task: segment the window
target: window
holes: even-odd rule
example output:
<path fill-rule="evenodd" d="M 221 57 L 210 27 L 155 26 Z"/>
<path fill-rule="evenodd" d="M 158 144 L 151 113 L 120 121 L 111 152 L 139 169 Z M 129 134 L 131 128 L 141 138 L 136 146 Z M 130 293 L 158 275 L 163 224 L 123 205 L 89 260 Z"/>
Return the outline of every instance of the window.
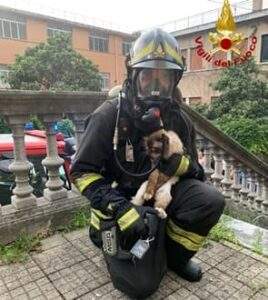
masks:
<path fill-rule="evenodd" d="M 131 41 L 127 40 L 123 40 L 122 45 L 122 53 L 125 57 L 130 51 L 131 47 Z"/>
<path fill-rule="evenodd" d="M 4 65 L 1 66 L 0 64 L 0 88 L 9 88 L 9 85 L 5 82 L 5 78 L 6 78 L 9 72 L 8 68 Z"/>
<path fill-rule="evenodd" d="M 261 60 L 259 61 L 264 62 L 268 62 L 268 34 L 264 35 L 262 35 L 261 46 Z"/>
<path fill-rule="evenodd" d="M 14 20 L 5 19 L 0 17 L 0 38 L 17 39 L 26 39 L 26 22 L 22 22 Z"/>
<path fill-rule="evenodd" d="M 108 47 L 109 37 L 107 32 L 98 30 L 93 30 L 90 32 L 89 41 L 89 49 L 93 51 L 100 52 L 108 52 Z"/>
<path fill-rule="evenodd" d="M 201 103 L 201 97 L 189 97 L 189 104 L 192 105 L 196 105 Z"/>
<path fill-rule="evenodd" d="M 101 86 L 101 90 L 104 91 L 108 91 L 110 88 L 110 74 L 108 73 L 100 73 L 101 77 L 102 77 Z"/>
<path fill-rule="evenodd" d="M 190 48 L 190 70 L 188 71 L 201 70 L 202 68 L 202 59 L 196 52 L 196 48 L 192 48 L 191 50 Z"/>
<path fill-rule="evenodd" d="M 70 34 L 71 36 L 72 31 L 71 27 L 67 25 L 59 23 L 53 22 L 49 22 L 48 24 L 47 31 L 48 37 L 53 37 L 57 34 L 62 33 Z"/>

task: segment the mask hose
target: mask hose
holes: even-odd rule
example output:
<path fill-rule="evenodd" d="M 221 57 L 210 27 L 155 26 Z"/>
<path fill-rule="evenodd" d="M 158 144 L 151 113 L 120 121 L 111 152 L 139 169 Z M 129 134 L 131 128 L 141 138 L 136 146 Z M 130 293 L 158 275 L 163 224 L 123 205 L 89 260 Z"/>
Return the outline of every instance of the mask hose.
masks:
<path fill-rule="evenodd" d="M 118 130 L 119 124 L 119 118 L 121 106 L 121 102 L 122 96 L 121 91 L 120 91 L 118 99 L 118 104 L 117 109 L 118 107 L 117 113 L 115 129 L 113 139 L 113 147 L 115 159 L 117 164 L 121 171 L 132 177 L 141 178 L 139 177 L 144 177 L 148 175 L 155 170 L 158 166 L 161 158 L 159 158 L 157 162 L 150 170 L 143 173 L 134 173 L 130 172 L 123 167 L 119 159 L 118 154 L 118 150 L 119 132 L 119 128 Z"/>

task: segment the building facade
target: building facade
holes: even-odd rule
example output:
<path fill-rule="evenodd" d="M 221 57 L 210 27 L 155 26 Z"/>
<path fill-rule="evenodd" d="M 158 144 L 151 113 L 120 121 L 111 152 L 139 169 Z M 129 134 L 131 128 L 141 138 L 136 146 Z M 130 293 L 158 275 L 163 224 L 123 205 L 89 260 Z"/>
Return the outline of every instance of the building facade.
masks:
<path fill-rule="evenodd" d="M 102 77 L 102 90 L 108 90 L 114 86 L 122 83 L 126 74 L 125 67 L 125 56 L 131 45 L 133 39 L 132 35 L 125 33 L 86 25 L 82 24 L 54 18 L 38 14 L 31 13 L 0 6 L 0 75 L 5 75 L 8 71 L 10 64 L 14 63 L 17 54 L 23 54 L 28 47 L 33 47 L 41 42 L 45 42 L 47 38 L 58 32 L 66 32 L 71 34 L 73 49 L 80 53 L 86 58 L 90 59 L 95 65 L 97 65 Z M 6 87 L 2 80 L 1 87 Z"/>
<path fill-rule="evenodd" d="M 180 86 L 185 102 L 189 104 L 209 103 L 218 97 L 219 94 L 213 90 L 212 84 L 218 79 L 220 72 L 223 68 L 222 63 L 230 61 L 231 64 L 237 56 L 234 54 L 231 55 L 226 52 L 220 51 L 213 55 L 209 62 L 205 57 L 209 58 L 208 53 L 212 48 L 208 38 L 210 32 L 216 32 L 215 26 L 215 22 L 209 23 L 181 30 L 173 33 L 179 43 L 186 61 L 187 69 L 180 83 Z M 268 9 L 259 9 L 250 13 L 241 15 L 236 17 L 236 32 L 244 34 L 245 38 L 237 47 L 241 50 L 241 57 L 245 58 L 246 54 L 249 50 L 255 48 L 251 51 L 251 56 L 254 56 L 257 63 L 260 67 L 263 78 L 268 81 Z M 203 52 L 197 53 L 197 46 L 202 43 Z M 252 46 L 252 37 L 257 37 L 253 40 L 255 47 Z M 250 56 L 248 52 L 248 57 Z"/>

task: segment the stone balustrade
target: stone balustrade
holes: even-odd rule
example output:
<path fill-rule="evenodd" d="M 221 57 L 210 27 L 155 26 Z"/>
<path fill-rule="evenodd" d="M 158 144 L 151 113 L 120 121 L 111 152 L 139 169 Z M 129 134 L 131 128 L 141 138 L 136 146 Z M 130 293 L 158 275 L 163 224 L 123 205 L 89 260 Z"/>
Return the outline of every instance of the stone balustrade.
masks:
<path fill-rule="evenodd" d="M 9 243 L 22 231 L 34 234 L 52 227 L 64 224 L 69 218 L 71 213 L 79 207 L 88 205 L 88 201 L 82 197 L 75 190 L 67 191 L 64 187 L 59 175 L 59 169 L 64 160 L 58 155 L 55 133 L 53 129 L 53 123 L 65 116 L 71 119 L 75 126 L 76 140 L 80 143 L 86 116 L 107 99 L 107 93 L 86 92 L 61 92 L 13 91 L 0 91 L 0 115 L 4 116 L 12 130 L 14 142 L 14 160 L 9 169 L 14 173 L 16 186 L 13 190 L 11 205 L 0 206 L 0 242 Z M 195 124 L 197 135 L 197 147 L 204 150 L 202 162 L 208 183 L 212 184 L 224 194 L 228 206 L 239 211 L 245 211 L 260 221 L 264 226 L 268 226 L 268 201 L 267 188 L 268 166 L 225 135 L 188 106 L 182 104 L 182 109 L 186 111 Z M 24 142 L 24 125 L 31 115 L 37 115 L 45 125 L 47 140 L 47 156 L 42 162 L 48 172 L 48 178 L 43 197 L 37 197 L 33 195 L 33 189 L 29 182 L 29 171 L 33 165 L 27 160 Z"/>
<path fill-rule="evenodd" d="M 228 137 L 219 130 L 207 120 L 187 106 L 183 104 L 183 110 L 186 111 L 193 121 L 197 132 L 197 148 L 201 151 L 202 155 L 201 161 L 207 178 L 207 181 L 221 191 L 226 199 L 227 207 L 238 215 L 244 214 L 246 217 L 265 227 L 268 227 L 268 199 L 267 195 L 268 183 L 268 165 L 257 157 L 253 155 L 233 140 Z"/>
<path fill-rule="evenodd" d="M 12 130 L 14 145 L 14 161 L 10 166 L 10 170 L 15 174 L 15 185 L 10 205 L 0 206 L 0 242 L 8 243 L 15 239 L 21 231 L 35 234 L 60 225 L 63 225 L 68 222 L 73 211 L 81 207 L 89 205 L 88 201 L 75 190 L 69 191 L 63 187 L 63 182 L 60 177 L 59 169 L 63 164 L 64 160 L 58 154 L 56 135 L 53 125 L 59 120 L 66 116 L 72 120 L 75 126 L 76 139 L 79 144 L 84 128 L 84 124 L 86 116 L 100 105 L 107 97 L 106 93 L 87 92 L 71 93 L 67 92 L 53 93 L 55 92 L 13 91 L 0 91 L 0 115 L 3 116 Z M 36 197 L 33 193 L 33 188 L 29 182 L 29 172 L 33 166 L 27 159 L 24 141 L 24 128 L 25 124 L 29 119 L 31 115 L 37 115 L 43 122 L 45 126 L 47 145 L 47 154 L 45 158 L 42 162 L 47 171 L 48 178 L 44 192 L 43 197 Z"/>

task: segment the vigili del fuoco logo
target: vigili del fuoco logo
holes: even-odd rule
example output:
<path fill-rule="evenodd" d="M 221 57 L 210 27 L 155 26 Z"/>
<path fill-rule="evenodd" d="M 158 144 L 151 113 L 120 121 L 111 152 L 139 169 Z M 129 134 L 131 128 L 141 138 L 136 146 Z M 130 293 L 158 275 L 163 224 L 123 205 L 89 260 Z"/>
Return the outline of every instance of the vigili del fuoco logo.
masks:
<path fill-rule="evenodd" d="M 195 41 L 197 45 L 196 49 L 196 53 L 202 58 L 216 66 L 221 67 L 227 67 L 239 64 L 244 62 L 252 56 L 252 52 L 256 49 L 257 38 L 253 33 L 248 39 L 248 44 L 247 48 L 243 51 L 241 51 L 241 43 L 247 38 L 241 33 L 236 32 L 236 26 L 230 5 L 228 0 L 224 0 L 224 3 L 219 17 L 216 23 L 216 32 L 209 32 L 208 40 L 212 45 L 212 49 L 209 51 L 204 48 L 202 40 L 202 36 L 198 36 Z M 227 55 L 227 59 L 217 59 L 213 55 L 221 51 L 232 54 L 231 55 Z"/>

